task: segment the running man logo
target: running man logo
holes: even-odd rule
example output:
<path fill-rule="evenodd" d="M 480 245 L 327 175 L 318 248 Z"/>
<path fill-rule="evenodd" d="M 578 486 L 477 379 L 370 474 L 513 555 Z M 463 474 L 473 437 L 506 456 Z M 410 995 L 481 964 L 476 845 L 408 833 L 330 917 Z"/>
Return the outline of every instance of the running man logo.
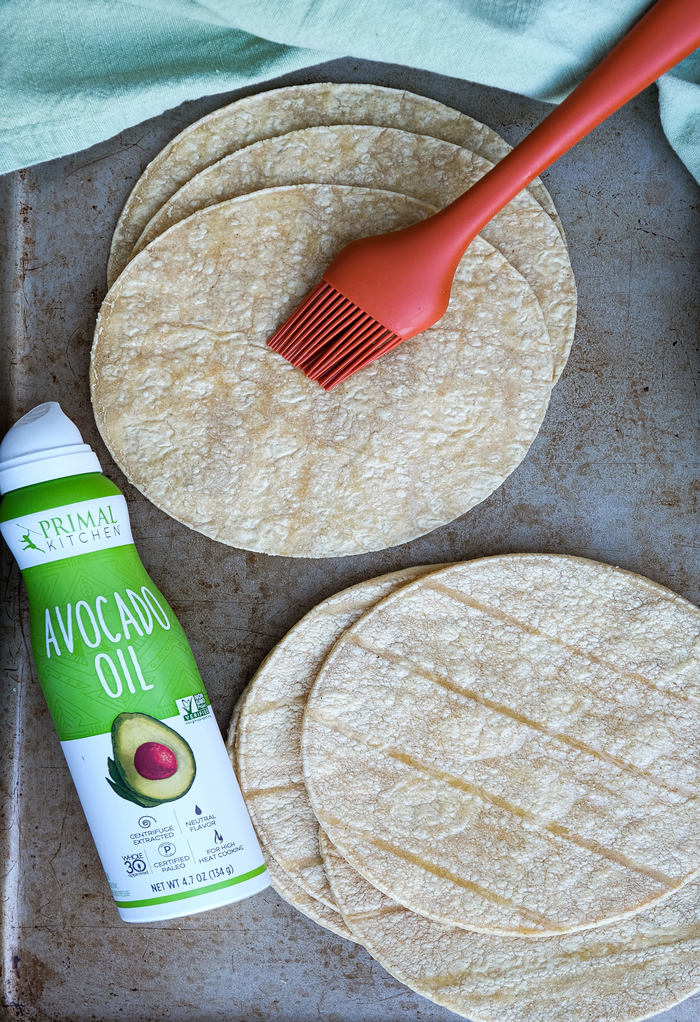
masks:
<path fill-rule="evenodd" d="M 106 503 L 104 497 L 81 501 L 32 513 L 0 523 L 0 530 L 22 569 L 92 552 L 130 545 L 133 541 L 128 519 L 128 512 L 124 498 L 115 496 Z"/>
<path fill-rule="evenodd" d="M 43 553 L 45 552 L 42 548 L 38 547 L 32 540 L 28 531 L 22 537 L 21 542 L 25 545 L 22 547 L 23 551 L 30 549 L 36 550 Z"/>

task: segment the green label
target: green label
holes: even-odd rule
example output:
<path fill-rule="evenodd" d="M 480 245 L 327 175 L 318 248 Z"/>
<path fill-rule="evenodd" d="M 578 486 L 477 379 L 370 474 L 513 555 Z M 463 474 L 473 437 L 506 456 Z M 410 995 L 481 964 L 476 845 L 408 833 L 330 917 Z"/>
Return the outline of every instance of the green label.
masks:
<path fill-rule="evenodd" d="M 32 648 L 38 676 L 61 741 L 108 733 L 116 716 L 123 712 L 141 712 L 162 720 L 175 714 L 197 713 L 206 697 L 203 684 L 185 634 L 167 603 L 148 576 L 132 544 L 25 569 L 24 574 L 30 602 Z"/>
<path fill-rule="evenodd" d="M 245 882 L 266 872 L 268 866 L 264 864 L 240 876 L 204 887 L 189 891 L 184 891 L 174 894 L 153 898 L 138 900 L 122 901 L 116 900 L 117 906 L 123 908 L 134 908 L 158 905 L 191 898 L 212 893 L 225 888 Z"/>

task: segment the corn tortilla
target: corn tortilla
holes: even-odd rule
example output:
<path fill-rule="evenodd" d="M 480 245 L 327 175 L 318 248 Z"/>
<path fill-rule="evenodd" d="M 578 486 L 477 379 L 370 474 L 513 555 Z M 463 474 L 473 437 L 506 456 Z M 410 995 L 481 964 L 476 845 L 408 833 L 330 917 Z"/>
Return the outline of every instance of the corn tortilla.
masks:
<path fill-rule="evenodd" d="M 282 898 L 313 921 L 339 936 L 352 942 L 359 943 L 357 939 L 345 922 L 344 918 L 337 908 L 333 909 L 307 894 L 280 865 L 275 858 L 264 851 L 264 855 L 272 886 Z"/>
<path fill-rule="evenodd" d="M 91 364 L 91 389 L 97 424 L 112 455 L 134 485 L 171 516 L 208 536 L 236 547 L 287 556 L 331 557 L 385 548 L 422 535 L 455 518 L 489 495 L 523 459 L 544 417 L 552 386 L 552 347 L 537 300 L 524 279 L 488 244 L 477 237 L 458 266 L 450 307 L 439 323 L 327 393 L 267 347 L 267 340 L 313 286 L 337 251 L 354 238 L 395 229 L 428 216 L 432 208 L 396 193 L 324 184 L 264 190 L 205 209 L 169 229 L 131 262 L 105 300 L 97 324 Z"/>
<path fill-rule="evenodd" d="M 187 182 L 159 211 L 147 226 L 133 249 L 134 256 L 168 228 L 202 208 L 264 188 L 306 183 L 331 184 L 376 188 L 402 193 L 441 209 L 471 186 L 494 165 L 472 152 L 451 143 L 390 128 L 350 125 L 312 127 L 255 143 L 215 163 Z M 493 246 L 527 279 L 540 304 L 554 350 L 554 375 L 556 380 L 564 366 L 573 340 L 576 316 L 576 289 L 566 246 L 549 216 L 527 191 L 522 192 L 484 228 L 480 235 Z"/>
<path fill-rule="evenodd" d="M 700 882 L 695 879 L 662 903 L 632 917 L 594 930 L 535 940 L 470 933 L 459 928 L 443 926 L 404 908 L 373 887 L 352 868 L 322 833 L 321 850 L 332 888 L 348 925 L 374 958 L 410 989 L 475 1022 L 637 1022 L 674 1006 L 700 989 Z"/>
<path fill-rule="evenodd" d="M 315 815 L 341 853 L 368 881 L 400 904 L 435 920 L 479 932 L 542 936 L 590 928 L 637 912 L 681 887 L 700 870 L 700 800 L 697 794 L 700 754 L 700 610 L 643 577 L 580 558 L 533 554 L 493 557 L 448 568 L 411 584 L 388 597 L 344 633 L 322 668 L 307 702 L 302 742 L 305 780 Z"/>
<path fill-rule="evenodd" d="M 286 901 L 313 921 L 346 939 L 356 943 L 356 939 L 345 923 L 337 907 L 324 904 L 309 894 L 282 866 L 277 860 L 262 836 L 258 832 L 258 838 L 269 873 L 272 887 Z M 249 690 L 251 681 L 238 699 L 230 722 L 226 744 L 229 758 L 240 783 L 240 777 L 236 754 L 236 730 L 241 711 Z"/>
<path fill-rule="evenodd" d="M 318 850 L 318 824 L 310 805 L 304 783 L 300 744 L 305 701 L 322 663 L 341 634 L 374 604 L 402 586 L 443 565 L 413 567 L 366 581 L 337 593 L 312 609 L 291 629 L 266 657 L 238 703 L 229 729 L 228 746 L 248 810 L 266 859 L 272 856 L 293 883 L 309 896 L 337 912 Z"/>
<path fill-rule="evenodd" d="M 488 127 L 457 111 L 432 100 L 403 91 L 370 85 L 315 83 L 310 85 L 288 87 L 247 97 L 213 112 L 191 125 L 177 136 L 152 160 L 136 183 L 122 211 L 114 233 L 107 272 L 108 286 L 112 285 L 129 260 L 134 245 L 148 222 L 168 199 L 190 178 L 221 158 L 262 139 L 317 125 L 351 123 L 391 127 L 419 134 L 429 134 L 473 150 L 492 162 L 498 162 L 510 149 L 506 142 Z M 540 181 L 529 184 L 529 190 L 562 230 L 550 196 Z"/>

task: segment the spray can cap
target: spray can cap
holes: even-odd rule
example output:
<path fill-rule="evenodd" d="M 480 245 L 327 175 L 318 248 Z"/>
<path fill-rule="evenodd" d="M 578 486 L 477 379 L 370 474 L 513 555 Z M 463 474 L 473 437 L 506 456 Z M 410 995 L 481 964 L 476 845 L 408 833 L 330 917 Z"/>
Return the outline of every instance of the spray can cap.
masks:
<path fill-rule="evenodd" d="M 74 424 L 62 411 L 58 402 L 50 401 L 37 406 L 22 417 L 11 427 L 0 444 L 0 494 L 37 483 L 72 475 L 101 472 L 100 462 L 88 444 L 83 443 L 81 434 Z"/>

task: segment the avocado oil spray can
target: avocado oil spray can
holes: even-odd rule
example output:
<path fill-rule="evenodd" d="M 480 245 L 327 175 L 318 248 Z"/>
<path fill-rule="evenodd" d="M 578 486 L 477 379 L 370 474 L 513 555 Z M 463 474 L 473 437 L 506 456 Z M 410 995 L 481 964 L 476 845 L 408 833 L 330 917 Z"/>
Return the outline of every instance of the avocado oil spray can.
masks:
<path fill-rule="evenodd" d="M 121 918 L 129 922 L 164 920 L 222 906 L 247 897 L 269 886 L 269 876 L 187 639 L 173 612 L 144 569 L 133 543 L 125 497 L 101 472 L 99 460 L 55 401 L 35 407 L 11 428 L 0 445 L 0 528 L 22 571 L 30 600 L 31 640 L 36 670 Z"/>

